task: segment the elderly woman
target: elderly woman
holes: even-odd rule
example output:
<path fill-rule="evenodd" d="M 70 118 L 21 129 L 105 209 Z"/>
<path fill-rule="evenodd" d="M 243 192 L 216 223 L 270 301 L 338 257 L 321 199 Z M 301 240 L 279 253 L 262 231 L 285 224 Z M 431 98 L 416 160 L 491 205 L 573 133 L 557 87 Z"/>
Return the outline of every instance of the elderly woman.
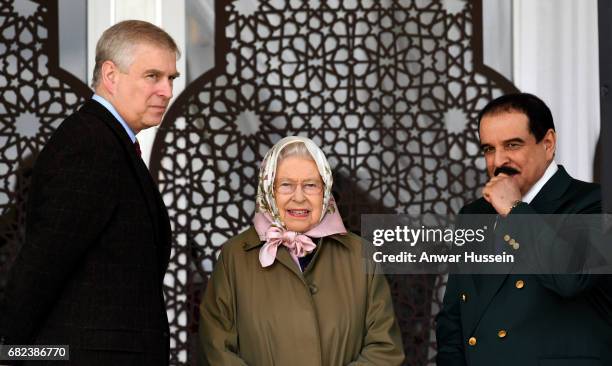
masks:
<path fill-rule="evenodd" d="M 365 272 L 361 238 L 346 231 L 331 194 L 332 176 L 329 165 L 322 151 L 309 139 L 301 137 L 286 137 L 277 143 L 265 156 L 259 176 L 257 210 L 252 227 L 230 240 L 223 246 L 200 307 L 200 341 L 205 365 L 289 365 L 293 366 L 334 365 L 400 365 L 404 358 L 400 333 L 394 315 L 386 277 Z"/>

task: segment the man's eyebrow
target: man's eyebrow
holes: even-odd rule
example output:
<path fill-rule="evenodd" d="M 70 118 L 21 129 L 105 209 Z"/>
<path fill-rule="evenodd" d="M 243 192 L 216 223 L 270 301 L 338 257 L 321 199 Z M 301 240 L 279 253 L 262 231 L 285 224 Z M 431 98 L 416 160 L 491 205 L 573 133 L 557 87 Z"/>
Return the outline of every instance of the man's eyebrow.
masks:
<path fill-rule="evenodd" d="M 508 139 L 503 141 L 503 144 L 511 143 L 513 142 L 524 143 L 525 141 L 524 139 L 517 137 L 515 138 Z M 481 149 L 483 149 L 487 147 L 490 147 L 491 145 L 487 143 L 484 143 L 480 145 Z"/>
<path fill-rule="evenodd" d="M 524 143 L 525 141 L 524 139 L 517 137 L 516 138 L 512 138 L 507 140 L 504 140 L 503 143 L 508 144 L 506 143 L 517 142 Z"/>
<path fill-rule="evenodd" d="M 160 70 L 156 69 L 147 69 L 149 70 L 145 70 L 143 74 L 148 74 L 161 75 L 165 74 Z M 179 71 L 175 73 L 168 75 L 173 78 L 178 78 L 180 75 Z"/>

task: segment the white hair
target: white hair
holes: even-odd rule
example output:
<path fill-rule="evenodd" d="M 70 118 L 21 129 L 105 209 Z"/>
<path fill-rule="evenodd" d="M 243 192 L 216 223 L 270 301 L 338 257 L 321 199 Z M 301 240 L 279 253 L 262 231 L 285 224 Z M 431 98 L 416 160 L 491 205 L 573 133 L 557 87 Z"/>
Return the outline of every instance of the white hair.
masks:
<path fill-rule="evenodd" d="M 297 142 L 289 144 L 284 147 L 279 154 L 277 164 L 289 157 L 295 156 L 304 158 L 309 159 L 315 161 L 306 146 L 303 142 L 297 141 Z"/>

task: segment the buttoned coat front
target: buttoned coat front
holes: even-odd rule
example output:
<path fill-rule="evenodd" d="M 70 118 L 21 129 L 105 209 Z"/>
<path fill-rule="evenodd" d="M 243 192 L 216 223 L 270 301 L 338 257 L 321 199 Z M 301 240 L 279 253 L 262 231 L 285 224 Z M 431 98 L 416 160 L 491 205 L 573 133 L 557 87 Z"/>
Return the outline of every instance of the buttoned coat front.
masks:
<path fill-rule="evenodd" d="M 437 318 L 438 366 L 515 366 L 600 366 L 612 364 L 612 281 L 609 275 L 593 275 L 588 273 L 565 274 L 545 273 L 525 275 L 515 271 L 500 275 L 450 275 L 442 309 Z M 579 181 L 570 177 L 560 165 L 558 170 L 543 187 L 531 203 L 519 203 L 504 220 L 500 220 L 497 230 L 514 238 L 520 238 L 520 248 L 516 253 L 526 250 L 530 257 L 539 250 L 552 256 L 559 243 L 555 240 L 536 240 L 518 235 L 532 231 L 539 233 L 546 232 L 539 215 L 556 215 L 573 220 L 581 215 L 601 213 L 601 193 L 599 185 Z M 490 214 L 493 218 L 497 211 L 482 198 L 462 208 L 463 214 Z M 521 220 L 520 217 L 529 217 L 530 225 L 506 225 L 505 221 Z"/>
<path fill-rule="evenodd" d="M 206 365 L 290 365 L 294 366 L 339 365 L 400 365 L 404 358 L 400 333 L 393 310 L 389 289 L 384 275 L 376 275 L 365 269 L 360 238 L 353 234 L 335 235 L 322 239 L 312 260 L 302 273 L 285 248 L 279 247 L 276 261 L 269 267 L 263 269 L 257 257 L 262 243 L 253 227 L 226 242 L 217 262 L 200 307 L 200 344 L 203 350 L 201 360 Z"/>

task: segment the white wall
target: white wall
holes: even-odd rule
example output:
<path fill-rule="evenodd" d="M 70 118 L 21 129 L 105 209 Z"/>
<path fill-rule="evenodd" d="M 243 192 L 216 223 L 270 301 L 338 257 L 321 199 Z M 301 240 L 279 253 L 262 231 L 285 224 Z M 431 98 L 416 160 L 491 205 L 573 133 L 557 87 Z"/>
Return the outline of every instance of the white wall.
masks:
<path fill-rule="evenodd" d="M 548 104 L 552 111 L 558 136 L 556 161 L 564 165 L 570 174 L 578 179 L 592 181 L 593 173 L 593 159 L 600 128 L 599 85 L 599 65 L 597 0 L 514 0 L 513 13 L 513 68 L 514 84 L 522 91 L 532 93 L 540 97 Z"/>

